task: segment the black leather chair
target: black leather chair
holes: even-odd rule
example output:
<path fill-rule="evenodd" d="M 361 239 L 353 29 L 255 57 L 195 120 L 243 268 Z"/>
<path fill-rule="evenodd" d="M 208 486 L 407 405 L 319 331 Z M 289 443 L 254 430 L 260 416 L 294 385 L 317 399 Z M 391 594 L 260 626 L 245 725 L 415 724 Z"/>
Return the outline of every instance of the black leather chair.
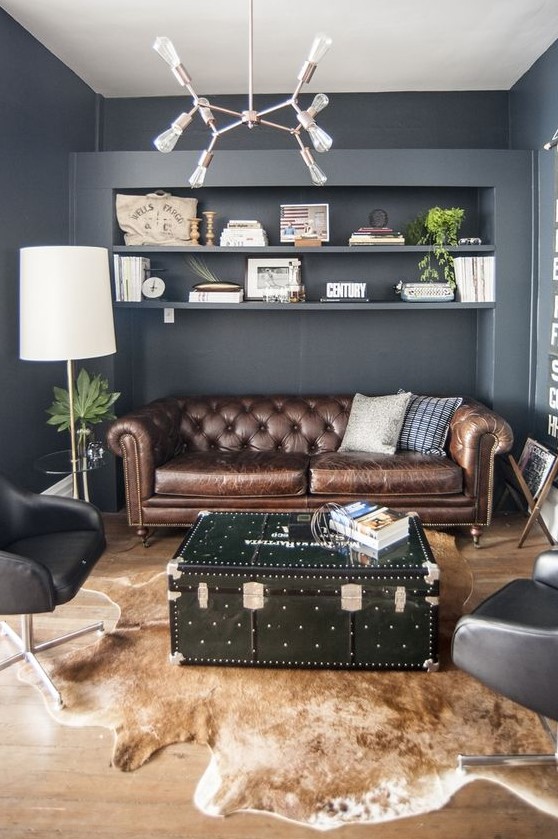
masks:
<path fill-rule="evenodd" d="M 460 755 L 459 762 L 462 767 L 474 765 L 495 765 L 558 764 L 558 731 L 554 734 L 547 720 L 558 721 L 558 549 L 549 549 L 540 554 L 535 562 L 531 579 L 515 579 L 481 603 L 472 613 L 461 618 L 455 628 L 452 644 L 452 659 L 457 666 L 500 694 L 539 714 L 553 742 L 554 753 L 546 755 Z"/>
<path fill-rule="evenodd" d="M 18 652 L 0 662 L 0 671 L 23 659 L 31 664 L 58 705 L 63 705 L 60 694 L 36 657 L 36 653 L 58 645 L 92 631 L 103 631 L 103 623 L 99 622 L 55 639 L 36 644 L 33 632 L 33 614 L 51 612 L 59 605 L 70 601 L 78 592 L 103 552 L 106 545 L 103 522 L 99 511 L 89 503 L 62 497 L 35 494 L 16 487 L 0 473 L 0 615 L 21 615 L 21 637 L 4 620 L 0 624 L 1 631 L 15 644 Z"/>

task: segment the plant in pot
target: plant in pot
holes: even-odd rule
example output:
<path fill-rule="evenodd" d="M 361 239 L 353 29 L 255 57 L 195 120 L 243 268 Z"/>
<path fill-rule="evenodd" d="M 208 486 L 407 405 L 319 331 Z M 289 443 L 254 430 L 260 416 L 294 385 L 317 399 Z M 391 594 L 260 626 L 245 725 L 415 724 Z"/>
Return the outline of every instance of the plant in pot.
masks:
<path fill-rule="evenodd" d="M 79 372 L 75 383 L 73 395 L 73 410 L 76 432 L 78 455 L 86 455 L 88 443 L 91 442 L 93 425 L 116 418 L 112 408 L 121 393 L 109 391 L 108 381 L 99 374 L 91 375 L 83 367 Z M 54 401 L 46 411 L 50 416 L 46 424 L 57 426 L 59 432 L 70 430 L 70 410 L 68 390 L 54 386 Z"/>
<path fill-rule="evenodd" d="M 443 208 L 435 206 L 411 221 L 405 229 L 405 239 L 407 244 L 429 245 L 429 251 L 419 260 L 418 267 L 421 273 L 419 279 L 424 282 L 435 282 L 446 281 L 454 290 L 456 286 L 453 256 L 449 253 L 448 248 L 458 245 L 458 235 L 465 213 L 462 208 Z"/>

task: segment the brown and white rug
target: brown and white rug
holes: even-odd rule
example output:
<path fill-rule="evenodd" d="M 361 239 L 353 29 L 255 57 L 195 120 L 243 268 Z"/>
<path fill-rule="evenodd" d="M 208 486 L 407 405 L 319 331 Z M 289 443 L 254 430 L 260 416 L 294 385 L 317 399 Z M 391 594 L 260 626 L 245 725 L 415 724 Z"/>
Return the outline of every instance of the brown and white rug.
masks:
<path fill-rule="evenodd" d="M 449 535 L 429 534 L 442 574 L 442 641 L 445 652 L 439 673 L 260 670 L 211 667 L 182 667 L 169 664 L 168 608 L 164 573 L 145 581 L 140 571 L 131 578 L 95 578 L 94 586 L 120 606 L 121 616 L 116 628 L 92 645 L 58 660 L 51 674 L 62 693 L 66 707 L 55 716 L 64 725 L 102 725 L 116 732 L 112 765 L 124 771 L 136 770 L 159 750 L 172 743 L 193 741 L 208 744 L 212 758 L 196 790 L 195 803 L 207 815 L 225 815 L 240 811 L 263 811 L 323 830 L 351 823 L 373 823 L 425 813 L 442 807 L 460 787 L 480 777 L 499 783 L 537 808 L 558 817 L 558 774 L 552 767 L 457 770 L 457 753 L 549 752 L 549 744 L 536 716 L 493 694 L 466 675 L 450 667 L 447 650 L 452 629 L 470 589 L 470 577 Z"/>

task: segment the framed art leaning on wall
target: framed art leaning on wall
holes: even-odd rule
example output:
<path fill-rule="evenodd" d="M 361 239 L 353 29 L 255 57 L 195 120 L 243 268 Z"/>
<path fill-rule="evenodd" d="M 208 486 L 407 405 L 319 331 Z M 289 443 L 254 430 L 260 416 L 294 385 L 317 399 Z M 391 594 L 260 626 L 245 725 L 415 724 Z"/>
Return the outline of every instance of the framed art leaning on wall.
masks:
<path fill-rule="evenodd" d="M 297 239 L 308 237 L 318 239 L 322 242 L 329 242 L 329 204 L 297 204 L 295 205 L 280 205 L 280 243 L 293 242 Z"/>

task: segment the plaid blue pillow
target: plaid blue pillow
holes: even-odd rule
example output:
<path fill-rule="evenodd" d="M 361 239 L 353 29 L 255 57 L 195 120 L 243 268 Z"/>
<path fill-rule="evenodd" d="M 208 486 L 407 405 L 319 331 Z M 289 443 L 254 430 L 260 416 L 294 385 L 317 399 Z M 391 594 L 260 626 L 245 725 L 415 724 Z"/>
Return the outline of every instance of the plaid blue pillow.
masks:
<path fill-rule="evenodd" d="M 415 451 L 427 454 L 445 456 L 444 446 L 451 418 L 464 400 L 460 397 L 451 397 L 443 398 L 414 395 L 409 402 L 398 442 L 398 448 L 402 450 Z"/>

